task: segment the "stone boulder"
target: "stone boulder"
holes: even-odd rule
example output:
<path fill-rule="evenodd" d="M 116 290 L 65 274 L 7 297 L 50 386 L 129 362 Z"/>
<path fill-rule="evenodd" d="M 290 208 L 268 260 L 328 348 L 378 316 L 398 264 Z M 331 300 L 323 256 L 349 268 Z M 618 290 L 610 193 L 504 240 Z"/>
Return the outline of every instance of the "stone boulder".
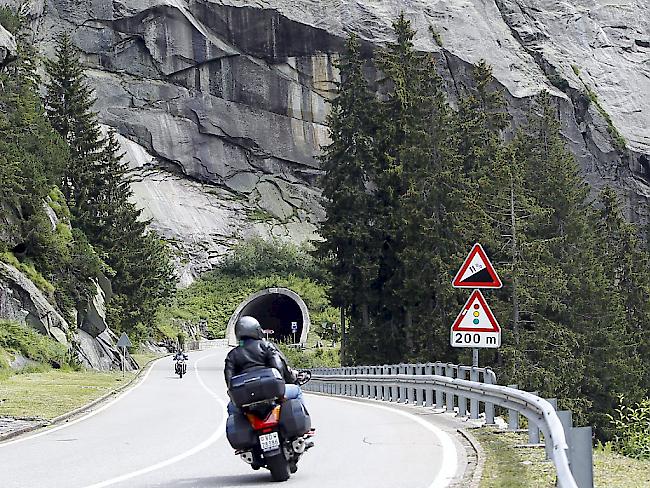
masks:
<path fill-rule="evenodd" d="M 52 305 L 42 291 L 26 276 L 16 268 L 0 261 L 0 317 L 6 319 L 29 325 L 40 333 L 48 336 L 67 346 L 70 327 L 66 321 Z"/>
<path fill-rule="evenodd" d="M 0 68 L 1 68 L 16 58 L 17 50 L 16 42 L 14 38 L 5 28 L 0 25 Z"/>

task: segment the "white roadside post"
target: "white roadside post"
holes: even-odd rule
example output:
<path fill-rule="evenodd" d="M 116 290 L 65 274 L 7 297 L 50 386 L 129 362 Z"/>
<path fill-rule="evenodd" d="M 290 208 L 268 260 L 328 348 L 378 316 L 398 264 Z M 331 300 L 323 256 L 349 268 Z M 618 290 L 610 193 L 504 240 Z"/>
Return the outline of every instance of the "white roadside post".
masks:
<path fill-rule="evenodd" d="M 121 353 L 121 367 L 124 378 L 125 375 L 125 365 L 126 349 L 133 346 L 127 334 L 123 332 L 118 341 L 116 346 L 120 349 Z"/>

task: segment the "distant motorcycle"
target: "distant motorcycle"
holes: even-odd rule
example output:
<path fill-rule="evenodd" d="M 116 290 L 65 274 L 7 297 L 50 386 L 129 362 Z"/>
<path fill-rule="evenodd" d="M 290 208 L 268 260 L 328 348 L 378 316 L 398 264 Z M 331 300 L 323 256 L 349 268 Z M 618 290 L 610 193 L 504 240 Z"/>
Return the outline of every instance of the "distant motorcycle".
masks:
<path fill-rule="evenodd" d="M 185 374 L 186 374 L 187 370 L 186 360 L 188 359 L 187 355 L 183 354 L 181 355 L 177 355 L 174 357 L 175 363 L 175 374 L 178 374 L 181 379 Z"/>
<path fill-rule="evenodd" d="M 310 417 L 299 400 L 284 400 L 284 380 L 275 368 L 264 368 L 232 377 L 230 394 L 233 401 L 242 411 L 229 416 L 227 432 L 228 441 L 239 456 L 255 470 L 265 467 L 270 470 L 273 481 L 286 481 L 297 469 L 298 459 L 314 444 L 309 439 L 313 434 Z M 303 385 L 311 379 L 311 373 L 307 371 L 300 371 L 296 384 Z"/>

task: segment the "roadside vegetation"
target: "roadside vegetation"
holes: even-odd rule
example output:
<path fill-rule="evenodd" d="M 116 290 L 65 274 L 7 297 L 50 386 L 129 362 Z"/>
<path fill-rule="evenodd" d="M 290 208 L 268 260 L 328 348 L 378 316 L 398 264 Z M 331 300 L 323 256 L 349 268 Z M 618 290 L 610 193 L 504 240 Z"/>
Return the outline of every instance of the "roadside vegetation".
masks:
<path fill-rule="evenodd" d="M 311 255 L 306 248 L 282 241 L 267 241 L 257 238 L 239 243 L 216 269 L 203 275 L 187 289 L 179 290 L 171 304 L 158 312 L 158 326 L 172 336 L 184 329 L 184 324 L 191 323 L 197 326 L 204 326 L 206 335 L 210 338 L 224 338 L 227 323 L 239 304 L 252 294 L 268 287 L 286 287 L 299 294 L 309 309 L 312 326 L 306 350 L 285 347 L 284 350 L 296 367 L 334 366 L 340 364 L 338 357 L 338 348 L 331 347 L 332 341 L 338 343 L 339 339 L 336 330 L 340 326 L 339 312 L 330 304 L 326 276 L 318 260 Z M 317 342 L 322 342 L 323 348 L 314 348 Z"/>
<path fill-rule="evenodd" d="M 554 467 L 551 461 L 546 460 L 544 448 L 520 447 L 527 443 L 527 435 L 520 433 L 498 432 L 492 429 L 482 428 L 469 431 L 480 443 L 485 453 L 486 460 L 479 488 L 551 488 L 555 486 L 556 475 Z M 650 460 L 633 459 L 620 454 L 613 450 L 611 444 L 601 445 L 594 450 L 594 486 L 613 488 L 642 488 L 650 486 Z"/>
<path fill-rule="evenodd" d="M 77 311 L 84 311 L 97 291 L 96 280 L 103 276 L 111 280 L 114 295 L 108 304 L 108 322 L 115 331 L 127 331 L 135 340 L 157 333 L 154 324 L 156 308 L 172 295 L 175 285 L 168 248 L 141 217 L 141 212 L 132 204 L 129 175 L 115 133 L 103 133 L 93 109 L 95 98 L 86 78 L 79 53 L 65 33 L 57 39 L 55 57 L 43 63 L 22 26 L 26 20 L 13 9 L 4 5 L 0 10 L 0 23 L 16 36 L 18 58 L 0 70 L 0 260 L 17 268 L 36 284 L 69 323 L 71 336 L 76 326 Z"/>
<path fill-rule="evenodd" d="M 51 419 L 80 407 L 114 390 L 129 381 L 134 376 L 134 372 L 129 372 L 123 377 L 121 372 L 114 371 L 108 372 L 101 372 L 85 370 L 47 370 L 39 372 L 30 372 L 29 368 L 21 372 L 0 380 L 0 416 L 7 416 L 17 418 L 34 418 Z"/>
<path fill-rule="evenodd" d="M 412 25 L 402 14 L 393 24 L 395 41 L 376 51 L 371 64 L 362 55 L 358 38 L 351 34 L 338 63 L 342 79 L 327 122 L 332 143 L 324 148 L 322 185 L 327 219 L 321 224 L 317 255 L 328 269 L 331 303 L 344 309 L 349 339 L 342 359 L 347 365 L 431 361 L 470 362 L 469 350 L 449 347 L 449 329 L 469 294 L 453 289 L 450 282 L 474 242 L 482 242 L 504 283 L 503 289 L 488 292 L 487 299 L 502 328 L 502 347 L 481 352 L 482 362 L 495 368 L 501 384 L 517 384 L 521 389 L 560 399 L 560 407 L 572 409 L 577 425 L 592 425 L 601 442 L 621 437 L 625 427 L 609 422 L 621 394 L 632 404 L 644 401 L 650 390 L 650 281 L 647 230 L 625 220 L 622 203 L 614 190 L 607 188 L 592 194 L 562 136 L 557 102 L 545 91 L 532 99 L 525 121 L 515 127 L 507 110 L 506 99 L 493 80 L 491 67 L 483 61 L 474 66 L 472 79 L 459 87 L 460 97 L 453 108 L 450 104 L 433 55 L 415 50 Z M 374 66 L 382 73 L 378 83 L 367 76 Z"/>

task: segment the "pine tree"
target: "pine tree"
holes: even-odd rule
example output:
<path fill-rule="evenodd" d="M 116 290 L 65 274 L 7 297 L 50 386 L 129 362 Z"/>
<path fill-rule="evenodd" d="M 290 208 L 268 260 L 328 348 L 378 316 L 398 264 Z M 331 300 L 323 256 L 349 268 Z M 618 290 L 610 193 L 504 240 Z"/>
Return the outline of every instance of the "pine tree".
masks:
<path fill-rule="evenodd" d="M 117 330 L 132 330 L 151 327 L 156 304 L 170 296 L 173 289 L 173 271 L 169 263 L 169 256 L 155 234 L 147 231 L 147 222 L 141 219 L 141 213 L 130 201 L 132 196 L 127 166 L 123 161 L 116 135 L 112 130 L 104 137 L 92 108 L 95 102 L 92 89 L 88 86 L 78 53 L 68 35 L 64 34 L 58 40 L 55 59 L 45 63 L 50 80 L 47 84 L 47 112 L 53 126 L 70 146 L 70 157 L 62 181 L 62 189 L 71 208 L 73 225 L 80 228 L 113 271 L 113 288 L 116 295 L 111 321 Z"/>
<path fill-rule="evenodd" d="M 385 77 L 383 81 L 387 94 L 382 104 L 379 146 L 381 150 L 377 179 L 380 209 L 377 218 L 382 250 L 379 286 L 382 308 L 378 311 L 386 339 L 386 360 L 427 359 L 448 351 L 448 333 L 450 309 L 456 307 L 456 301 L 449 298 L 454 294 L 448 282 L 449 268 L 448 256 L 457 251 L 462 244 L 458 238 L 459 211 L 463 208 L 463 193 L 455 176 L 459 165 L 454 132 L 454 118 L 445 97 L 441 77 L 437 74 L 434 57 L 429 53 L 419 53 L 413 47 L 414 30 L 402 13 L 393 26 L 397 40 L 385 48 L 378 57 L 377 65 Z"/>
<path fill-rule="evenodd" d="M 347 319 L 353 351 L 349 354 L 360 360 L 368 357 L 368 351 L 372 349 L 372 335 L 369 323 L 369 309 L 371 301 L 371 287 L 377 272 L 377 251 L 373 234 L 374 207 L 371 186 L 376 155 L 374 147 L 374 139 L 377 102 L 363 74 L 363 61 L 360 55 L 360 44 L 356 35 L 351 35 L 337 64 L 341 79 L 337 96 L 333 101 L 328 121 L 331 142 L 326 148 L 322 158 L 324 174 L 322 182 L 325 209 L 327 217 L 320 227 L 320 235 L 325 239 L 318 247 L 319 254 L 327 259 L 332 277 L 331 295 L 332 303 L 342 308 Z"/>

